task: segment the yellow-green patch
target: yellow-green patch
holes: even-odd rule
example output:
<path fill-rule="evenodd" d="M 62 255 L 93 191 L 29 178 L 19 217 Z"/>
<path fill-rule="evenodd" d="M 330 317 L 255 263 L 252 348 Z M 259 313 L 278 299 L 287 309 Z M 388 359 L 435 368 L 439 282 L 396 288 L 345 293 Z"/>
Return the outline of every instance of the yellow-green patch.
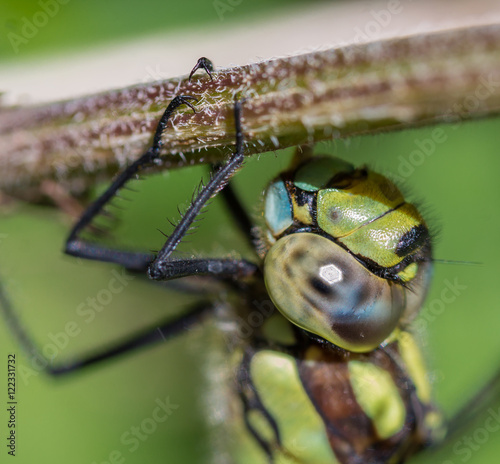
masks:
<path fill-rule="evenodd" d="M 308 204 L 306 204 L 299 206 L 294 196 L 292 196 L 293 212 L 293 217 L 297 220 L 304 224 L 309 225 L 313 223 L 310 209 Z"/>
<path fill-rule="evenodd" d="M 398 340 L 400 354 L 406 366 L 408 373 L 416 388 L 417 395 L 422 402 L 426 404 L 429 404 L 431 400 L 431 388 L 426 375 L 426 368 L 422 354 L 413 336 L 407 332 L 402 332 Z"/>
<path fill-rule="evenodd" d="M 349 361 L 348 366 L 352 386 L 357 401 L 367 416 L 371 419 L 376 430 L 380 438 L 385 439 L 390 437 L 401 430 L 405 422 L 406 411 L 403 401 L 391 376 L 388 372 L 373 364 L 359 361 Z"/>
<path fill-rule="evenodd" d="M 414 262 L 409 265 L 402 271 L 397 274 L 398 277 L 404 282 L 408 282 L 414 278 L 417 274 L 418 270 L 418 264 Z"/>
<path fill-rule="evenodd" d="M 306 393 L 299 378 L 295 362 L 292 357 L 284 354 L 266 350 L 257 353 L 253 358 L 251 364 L 251 376 L 257 391 L 265 407 L 278 423 L 281 434 L 283 450 L 276 450 L 274 458 L 277 462 L 285 464 L 334 464 L 338 462 L 330 446 L 323 422 Z"/>
<path fill-rule="evenodd" d="M 383 267 L 391 267 L 396 265 L 404 258 L 396 253 L 397 248 L 403 236 L 407 233 L 414 227 L 422 224 L 423 220 L 416 210 L 414 206 L 410 204 L 404 204 L 403 206 L 367 224 L 350 234 L 338 240 L 342 243 L 354 254 L 368 258 Z"/>

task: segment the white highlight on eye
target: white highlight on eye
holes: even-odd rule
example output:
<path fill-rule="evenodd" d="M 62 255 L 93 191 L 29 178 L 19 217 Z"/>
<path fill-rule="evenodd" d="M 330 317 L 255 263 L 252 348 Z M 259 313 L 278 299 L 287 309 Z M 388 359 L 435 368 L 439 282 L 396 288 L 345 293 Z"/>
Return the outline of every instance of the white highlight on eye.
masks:
<path fill-rule="evenodd" d="M 343 280 L 343 276 L 342 272 L 338 267 L 333 264 L 328 264 L 320 268 L 319 275 L 326 282 L 331 285 L 339 282 Z"/>

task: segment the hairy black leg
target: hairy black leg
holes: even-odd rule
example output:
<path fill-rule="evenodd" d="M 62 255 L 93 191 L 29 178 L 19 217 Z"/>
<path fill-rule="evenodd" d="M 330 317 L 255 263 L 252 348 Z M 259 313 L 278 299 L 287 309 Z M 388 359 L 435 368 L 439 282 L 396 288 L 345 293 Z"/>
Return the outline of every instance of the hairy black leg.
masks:
<path fill-rule="evenodd" d="M 47 366 L 43 369 L 49 374 L 54 376 L 68 374 L 82 369 L 136 350 L 169 340 L 175 336 L 184 333 L 186 329 L 201 322 L 214 308 L 214 304 L 206 302 L 198 303 L 180 317 L 163 321 L 142 331 L 114 345 L 86 357 L 57 364 L 49 364 L 22 325 L 14 311 L 10 302 L 6 295 L 2 286 L 0 286 L 0 309 L 3 313 L 9 329 L 21 347 L 41 366 Z"/>
<path fill-rule="evenodd" d="M 258 271 L 258 266 L 248 261 L 239 259 L 216 259 L 206 258 L 203 259 L 167 260 L 161 264 L 162 276 L 160 280 L 168 280 L 182 277 L 198 275 L 206 275 L 214 277 L 240 279 L 254 275 Z"/>
<path fill-rule="evenodd" d="M 167 341 L 177 335 L 182 334 L 191 326 L 201 323 L 205 316 L 212 312 L 214 308 L 213 303 L 201 302 L 192 307 L 188 312 L 173 320 L 172 319 L 160 322 L 129 338 L 115 345 L 87 357 L 62 364 L 58 366 L 49 366 L 48 370 L 50 374 L 55 375 L 65 374 L 88 367 L 106 360 L 150 346 Z"/>
<path fill-rule="evenodd" d="M 213 64 L 209 59 L 205 57 L 200 57 L 202 58 L 199 58 L 196 64 L 191 71 L 188 80 L 191 81 L 191 79 L 195 72 L 199 69 L 204 69 L 209 76 L 211 80 L 213 80 L 212 76 L 212 72 L 214 69 Z"/>
<path fill-rule="evenodd" d="M 155 256 L 149 253 L 140 253 L 117 250 L 102 246 L 98 244 L 81 239 L 79 235 L 103 209 L 124 185 L 128 181 L 144 168 L 151 165 L 160 156 L 161 138 L 169 118 L 178 107 L 184 104 L 189 106 L 194 112 L 194 106 L 188 101 L 197 99 L 190 96 L 177 96 L 170 103 L 158 123 L 154 136 L 152 145 L 145 154 L 125 169 L 102 195 L 87 209 L 73 228 L 66 242 L 64 253 L 71 255 L 88 259 L 118 263 L 130 269 L 139 270 L 145 270 L 148 264 Z"/>
<path fill-rule="evenodd" d="M 156 130 L 152 147 L 139 159 L 127 168 L 112 184 L 87 210 L 74 227 L 67 240 L 65 252 L 71 255 L 88 259 L 115 263 L 123 266 L 130 270 L 145 272 L 149 264 L 154 260 L 155 255 L 151 253 L 135 252 L 115 249 L 82 239 L 79 235 L 103 209 L 116 194 L 120 188 L 140 170 L 154 162 L 159 156 L 161 145 L 161 136 L 166 126 L 168 119 L 176 108 L 184 103 L 193 108 L 188 99 L 195 99 L 187 96 L 180 96 L 173 99 L 163 114 Z M 205 259 L 171 260 L 162 263 L 163 268 L 162 281 L 192 275 L 208 275 L 218 278 L 244 278 L 253 274 L 258 270 L 257 266 L 245 260 L 209 258 Z M 227 178 L 232 174 L 243 161 L 242 146 L 242 136 L 240 122 L 240 102 L 235 105 L 237 137 L 237 151 L 227 165 L 219 169 L 197 198 L 174 231 L 173 236 L 179 238 L 171 251 L 175 248 L 182 237 L 188 229 L 194 219 L 211 195 L 215 195 L 227 182 Z"/>
<path fill-rule="evenodd" d="M 236 100 L 234 110 L 236 137 L 236 149 L 228 161 L 213 172 L 209 181 L 200 191 L 185 213 L 181 220 L 167 240 L 154 261 L 149 265 L 148 272 L 148 276 L 154 280 L 163 280 L 176 277 L 175 268 L 172 272 L 172 262 L 169 258 L 191 226 L 193 222 L 207 202 L 227 185 L 231 177 L 242 164 L 244 159 L 243 146 L 243 134 L 241 124 L 241 108 L 242 102 Z M 177 267 L 181 261 L 177 261 Z"/>

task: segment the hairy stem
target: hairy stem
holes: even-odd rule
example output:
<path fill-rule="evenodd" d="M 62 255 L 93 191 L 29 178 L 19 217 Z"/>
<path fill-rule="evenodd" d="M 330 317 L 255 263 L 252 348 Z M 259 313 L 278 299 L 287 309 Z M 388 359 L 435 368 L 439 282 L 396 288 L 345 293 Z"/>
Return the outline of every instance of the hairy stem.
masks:
<path fill-rule="evenodd" d="M 34 200 L 41 196 L 40 184 L 47 180 L 55 180 L 70 192 L 77 194 L 84 191 L 98 179 L 105 179 L 115 174 L 118 168 L 138 158 L 150 146 L 157 121 L 171 99 L 178 94 L 198 97 L 197 114 L 186 108 L 175 114 L 163 136 L 162 170 L 223 159 L 234 145 L 233 103 L 235 98 L 247 98 L 242 112 L 247 155 L 300 144 L 311 144 L 317 141 L 412 127 L 441 122 L 452 122 L 498 114 L 500 110 L 500 26 L 485 26 L 334 49 L 258 63 L 236 68 L 215 70 L 213 80 L 199 71 L 189 83 L 186 76 L 154 83 L 143 84 L 77 99 L 33 107 L 2 108 L 0 112 L 0 190 L 12 195 Z"/>

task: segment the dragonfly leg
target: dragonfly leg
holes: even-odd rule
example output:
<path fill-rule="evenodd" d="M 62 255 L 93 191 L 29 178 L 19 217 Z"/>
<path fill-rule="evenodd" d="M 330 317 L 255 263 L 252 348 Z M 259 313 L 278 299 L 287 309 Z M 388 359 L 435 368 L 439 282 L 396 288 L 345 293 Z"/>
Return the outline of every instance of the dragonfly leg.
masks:
<path fill-rule="evenodd" d="M 202 259 L 174 260 L 166 259 L 175 248 L 192 223 L 196 216 L 209 198 L 220 190 L 227 182 L 227 176 L 231 175 L 243 161 L 241 128 L 239 120 L 241 103 L 237 102 L 235 112 L 237 116 L 237 151 L 232 157 L 228 164 L 218 169 L 207 185 L 201 191 L 170 237 L 164 248 L 168 248 L 168 252 L 156 258 L 158 271 L 149 275 L 155 280 L 168 280 L 191 275 L 208 275 L 218 278 L 231 278 L 235 279 L 244 278 L 253 274 L 258 270 L 257 266 L 245 260 L 227 259 Z M 123 185 L 145 166 L 149 165 L 159 156 L 160 138 L 169 117 L 178 106 L 185 104 L 191 107 L 188 97 L 177 97 L 170 103 L 161 120 L 156 131 L 153 145 L 144 155 L 125 170 L 112 184 L 87 210 L 82 216 L 71 232 L 67 240 L 65 252 L 71 255 L 83 258 L 120 264 L 129 270 L 145 272 L 150 264 L 155 260 L 155 255 L 151 253 L 125 251 L 104 246 L 94 242 L 90 242 L 80 238 L 80 234 L 104 208 Z"/>
<path fill-rule="evenodd" d="M 177 335 L 182 334 L 191 326 L 201 323 L 204 318 L 214 310 L 214 304 L 206 302 L 198 303 L 184 314 L 177 318 L 160 322 L 122 341 L 117 344 L 87 357 L 62 364 L 58 366 L 48 366 L 49 373 L 53 375 L 58 375 L 65 374 L 88 367 L 119 356 L 123 354 L 130 353 L 143 348 L 167 341 Z"/>
<path fill-rule="evenodd" d="M 215 304 L 208 302 L 201 302 L 191 307 L 188 311 L 177 318 L 162 321 L 109 347 L 90 355 L 58 364 L 49 364 L 18 319 L 10 302 L 0 285 L 0 310 L 4 312 L 5 319 L 11 332 L 26 352 L 35 357 L 38 364 L 45 367 L 45 371 L 49 374 L 55 376 L 68 374 L 119 356 L 128 353 L 169 340 L 175 336 L 183 333 L 190 327 L 201 322 L 210 313 L 215 309 Z"/>
<path fill-rule="evenodd" d="M 115 196 L 119 190 L 141 170 L 153 164 L 155 160 L 159 158 L 162 143 L 161 138 L 170 117 L 177 108 L 182 105 L 188 105 L 194 112 L 194 108 L 189 100 L 197 100 L 192 96 L 177 96 L 169 104 L 157 125 L 152 146 L 142 156 L 123 171 L 108 188 L 83 214 L 73 228 L 68 237 L 64 252 L 70 255 L 87 259 L 116 263 L 133 270 L 145 270 L 154 257 L 151 253 L 140 253 L 124 251 L 102 246 L 96 243 L 82 239 L 80 235 L 85 228 L 90 225 L 96 216 L 105 212 L 104 208 Z"/>
<path fill-rule="evenodd" d="M 216 278 L 238 280 L 253 276 L 258 272 L 259 267 L 251 262 L 241 259 L 235 259 L 203 258 L 201 259 L 167 260 L 161 263 L 160 273 L 156 274 L 150 274 L 150 277 L 155 280 L 160 280 L 164 281 L 184 277 L 198 275 L 210 276 Z"/>
<path fill-rule="evenodd" d="M 227 162 L 214 170 L 207 184 L 203 186 L 172 233 L 168 238 L 154 261 L 149 265 L 148 276 L 154 280 L 164 280 L 192 274 L 186 274 L 182 268 L 191 266 L 185 263 L 196 261 L 198 265 L 203 265 L 203 271 L 195 273 L 213 275 L 214 261 L 221 274 L 228 277 L 232 276 L 235 260 L 212 260 L 208 259 L 198 260 L 170 260 L 171 255 L 207 202 L 209 200 L 227 186 L 230 179 L 236 171 L 244 162 L 243 143 L 244 139 L 241 124 L 242 101 L 235 101 L 234 111 L 236 136 L 236 149 Z M 251 273 L 257 271 L 257 266 L 243 260 L 236 260 L 236 270 L 244 268 Z"/>
<path fill-rule="evenodd" d="M 212 61 L 205 57 L 200 57 L 202 58 L 199 58 L 196 64 L 191 71 L 188 80 L 191 81 L 191 79 L 194 73 L 199 69 L 203 69 L 207 73 L 210 78 L 210 80 L 213 80 L 212 75 L 213 70 L 214 72 L 214 67 Z"/>

